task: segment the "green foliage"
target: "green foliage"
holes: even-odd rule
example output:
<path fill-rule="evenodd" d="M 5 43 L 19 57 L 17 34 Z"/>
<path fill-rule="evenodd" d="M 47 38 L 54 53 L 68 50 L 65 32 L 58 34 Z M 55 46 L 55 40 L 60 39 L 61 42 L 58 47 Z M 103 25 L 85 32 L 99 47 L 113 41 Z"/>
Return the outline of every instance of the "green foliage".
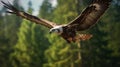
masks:
<path fill-rule="evenodd" d="M 113 3 L 110 7 L 108 11 L 104 14 L 98 23 L 94 27 L 89 30 L 89 32 L 93 34 L 94 38 L 93 36 L 93 40 L 92 38 L 88 43 L 84 42 L 82 46 L 83 46 L 83 50 L 85 50 L 87 51 L 82 53 L 83 55 L 83 60 L 82 60 L 83 62 L 88 61 L 88 62 L 82 64 L 86 67 L 104 67 L 102 66 L 106 67 L 104 66 L 111 67 L 116 67 L 120 65 L 120 63 L 119 65 L 120 60 L 117 60 L 120 58 L 119 55 L 120 57 L 119 53 L 119 49 L 120 49 L 118 44 L 120 43 L 118 35 L 119 34 L 119 30 L 118 30 L 120 26 L 119 21 L 120 23 L 120 20 L 118 18 L 120 17 L 119 12 L 119 6 L 113 2 Z M 116 15 L 117 17 L 117 18 L 115 17 Z"/>
<path fill-rule="evenodd" d="M 3 13 L 6 9 L 3 8 L 0 12 L 0 62 L 0 66 L 3 67 L 119 67 L 120 65 L 120 38 L 118 37 L 120 33 L 119 29 L 120 27 L 120 9 L 119 0 L 113 0 L 113 2 L 109 9 L 102 17 L 98 23 L 90 29 L 84 32 L 93 34 L 93 38 L 87 41 L 82 42 L 78 44 L 73 43 L 69 44 L 63 39 L 58 35 L 54 34 L 49 34 L 48 32 L 49 30 L 43 26 L 39 25 L 36 24 L 24 19 L 24 20 L 16 16 L 12 15 L 4 14 L 3 16 Z M 52 7 L 51 3 L 49 1 L 51 0 L 45 0 L 40 8 L 39 14 L 40 18 L 43 18 L 57 23 L 58 24 L 64 24 L 69 22 L 79 15 L 82 10 L 90 3 L 90 0 L 57 0 L 58 2 L 57 6 L 56 7 Z M 28 12 L 32 14 L 33 10 L 31 1 L 30 0 L 28 5 L 29 7 Z M 19 5 L 19 0 L 15 0 L 13 3 L 16 7 L 22 10 L 23 10 Z"/>
<path fill-rule="evenodd" d="M 16 16 L 6 14 L 5 12 L 6 10 L 7 9 L 3 8 L 2 9 L 0 12 L 0 59 L 1 57 L 0 62 L 0 66 L 4 67 L 8 67 L 9 64 L 9 67 L 13 67 L 11 66 L 10 55 L 13 51 L 13 46 L 16 44 L 17 40 L 17 31 L 20 26 L 20 22 L 23 20 L 19 18 L 16 18 Z M 20 5 L 16 6 L 17 7 Z M 14 2 L 13 4 L 15 4 Z"/>
<path fill-rule="evenodd" d="M 23 20 L 23 21 L 19 30 L 18 35 L 18 39 L 17 43 L 14 47 L 14 51 L 11 55 L 12 58 L 11 58 L 13 66 L 22 67 L 33 67 L 33 66 L 37 67 L 42 66 L 45 61 L 44 60 L 44 50 L 49 46 L 46 46 L 50 44 L 49 43 L 43 34 L 45 33 L 43 29 L 39 28 L 41 27 L 37 25 L 36 24 L 31 22 L 27 20 Z M 32 9 L 30 3 L 29 6 L 28 12 L 32 13 Z"/>
<path fill-rule="evenodd" d="M 57 35 L 55 34 L 51 34 L 53 35 L 47 35 L 47 36 L 49 40 L 49 41 L 52 45 L 46 50 L 45 55 L 48 60 L 48 63 L 44 64 L 44 67 L 65 67 L 76 66 L 80 66 L 80 62 L 81 64 L 80 60 L 82 60 L 78 58 L 78 55 L 80 51 L 78 47 L 77 48 L 76 44 L 71 44 L 71 45 L 69 44 L 63 39 Z M 69 0 L 69 1 L 67 0 L 66 2 L 63 0 L 58 0 L 58 4 L 57 7 L 54 8 L 53 12 L 53 16 L 52 21 L 57 22 L 59 24 L 63 24 L 69 22 L 75 18 L 78 14 L 76 9 L 78 9 L 74 6 L 76 6 L 76 4 L 74 0 Z"/>
<path fill-rule="evenodd" d="M 53 10 L 52 6 L 49 2 L 49 0 L 44 0 L 44 1 L 41 7 L 40 6 L 39 16 L 43 18 L 43 19 L 47 19 L 51 21 L 53 21 L 50 19 L 53 19 L 53 13 L 52 15 Z"/>

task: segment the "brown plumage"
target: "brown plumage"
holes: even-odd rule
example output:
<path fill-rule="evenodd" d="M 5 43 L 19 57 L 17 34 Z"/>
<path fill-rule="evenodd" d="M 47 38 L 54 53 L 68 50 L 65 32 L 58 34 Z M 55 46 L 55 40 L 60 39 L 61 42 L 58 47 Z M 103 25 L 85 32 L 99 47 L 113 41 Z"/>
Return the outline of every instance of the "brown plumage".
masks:
<path fill-rule="evenodd" d="M 8 11 L 8 13 L 15 14 L 16 14 L 16 15 L 29 20 L 38 24 L 44 25 L 45 26 L 49 28 L 50 28 L 50 32 L 56 32 L 61 36 L 68 42 L 69 42 L 69 43 L 78 41 L 83 40 L 87 40 L 91 38 L 93 36 L 89 34 L 76 34 L 77 31 L 83 31 L 93 26 L 99 19 L 107 9 L 108 8 L 110 3 L 112 0 L 92 0 L 92 2 L 88 7 L 83 10 L 81 14 L 72 21 L 70 23 L 62 25 L 58 25 L 55 23 L 48 21 L 44 19 L 39 18 L 35 16 L 29 14 L 23 11 L 20 11 L 10 4 L 8 2 L 8 4 L 2 1 L 2 3 L 5 5 L 3 6 L 7 8 L 12 11 Z"/>
<path fill-rule="evenodd" d="M 108 7 L 111 0 L 93 0 L 92 4 L 90 4 L 87 8 L 86 7 L 84 11 L 83 9 L 83 11 L 77 18 L 67 25 L 69 27 L 77 31 L 81 31 L 85 30 L 89 28 L 96 23 L 99 18 L 101 17 Z"/>

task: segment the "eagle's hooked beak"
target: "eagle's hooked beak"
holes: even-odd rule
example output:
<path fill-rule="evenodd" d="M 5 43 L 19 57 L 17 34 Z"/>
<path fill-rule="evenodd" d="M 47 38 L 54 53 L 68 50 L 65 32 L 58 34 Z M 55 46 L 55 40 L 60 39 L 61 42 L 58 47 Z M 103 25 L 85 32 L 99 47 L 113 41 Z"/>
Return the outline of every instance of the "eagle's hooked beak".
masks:
<path fill-rule="evenodd" d="M 52 34 L 53 33 L 53 29 L 50 29 L 49 33 Z"/>
<path fill-rule="evenodd" d="M 52 32 L 53 31 L 49 31 L 50 35 Z"/>

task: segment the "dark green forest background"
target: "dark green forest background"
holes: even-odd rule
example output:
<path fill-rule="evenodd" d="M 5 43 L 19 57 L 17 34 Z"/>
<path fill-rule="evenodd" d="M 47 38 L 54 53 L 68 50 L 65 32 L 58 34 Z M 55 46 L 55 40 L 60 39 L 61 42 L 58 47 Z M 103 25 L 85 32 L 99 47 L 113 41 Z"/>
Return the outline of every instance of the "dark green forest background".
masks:
<path fill-rule="evenodd" d="M 14 15 L 10 15 L 4 12 L 7 10 L 4 7 L 0 12 L 0 67 L 120 67 L 120 17 L 120 0 L 113 0 L 113 1 L 106 13 L 103 15 L 97 24 L 88 30 L 85 31 L 80 33 L 88 33 L 93 34 L 93 36 L 90 40 L 82 42 L 78 44 L 69 44 L 59 36 L 53 34 L 49 34 L 49 29 L 46 28 L 40 25 L 38 25 L 27 20 L 21 18 Z M 90 4 L 90 0 L 57 0 L 58 3 L 56 7 L 52 7 L 51 2 L 50 4 L 49 0 L 45 0 L 40 8 L 38 17 L 46 19 L 55 22 L 59 24 L 68 23 L 81 13 L 82 10 L 89 4 Z M 18 0 L 14 0 L 13 3 L 14 6 L 21 10 L 25 10 L 18 4 Z M 27 11 L 31 14 L 33 13 L 32 2 L 29 2 L 28 5 L 29 7 Z"/>

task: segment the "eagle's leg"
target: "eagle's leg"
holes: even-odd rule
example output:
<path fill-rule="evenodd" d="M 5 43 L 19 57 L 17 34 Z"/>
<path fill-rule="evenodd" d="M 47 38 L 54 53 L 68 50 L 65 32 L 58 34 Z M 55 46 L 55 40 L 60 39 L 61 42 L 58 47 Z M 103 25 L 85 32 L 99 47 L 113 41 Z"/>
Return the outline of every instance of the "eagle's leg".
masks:
<path fill-rule="evenodd" d="M 69 43 L 70 43 L 74 40 L 71 38 L 72 37 L 68 38 L 65 40 Z"/>
<path fill-rule="evenodd" d="M 64 39 L 69 43 L 70 43 L 78 41 L 78 40 L 73 37 L 68 37 L 70 38 Z"/>
<path fill-rule="evenodd" d="M 70 33 L 69 31 L 69 36 L 68 41 L 69 39 L 70 43 L 72 42 L 76 42 L 76 37 L 75 39 L 76 33 L 75 31 L 71 31 Z"/>
<path fill-rule="evenodd" d="M 74 39 L 75 35 L 74 37 L 66 35 L 62 35 L 62 37 L 69 43 L 77 41 Z"/>

